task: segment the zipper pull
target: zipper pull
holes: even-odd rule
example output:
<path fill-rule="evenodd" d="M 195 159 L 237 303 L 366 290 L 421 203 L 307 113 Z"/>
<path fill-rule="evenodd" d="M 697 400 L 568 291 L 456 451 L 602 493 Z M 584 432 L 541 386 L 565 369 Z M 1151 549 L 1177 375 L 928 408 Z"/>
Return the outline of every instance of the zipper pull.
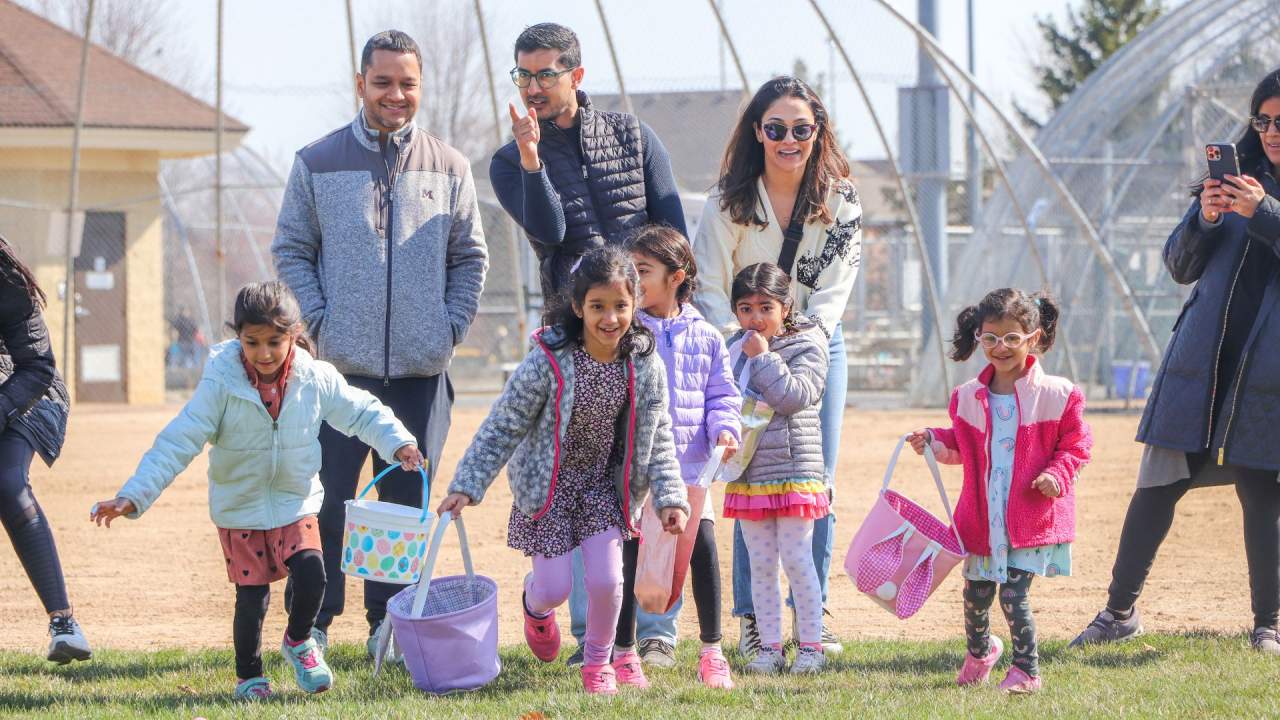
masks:
<path fill-rule="evenodd" d="M 588 169 L 585 163 L 581 165 L 582 178 L 585 180 L 589 180 Z"/>
<path fill-rule="evenodd" d="M 1218 466 L 1224 466 L 1225 445 L 1219 448 L 1218 457 Z"/>

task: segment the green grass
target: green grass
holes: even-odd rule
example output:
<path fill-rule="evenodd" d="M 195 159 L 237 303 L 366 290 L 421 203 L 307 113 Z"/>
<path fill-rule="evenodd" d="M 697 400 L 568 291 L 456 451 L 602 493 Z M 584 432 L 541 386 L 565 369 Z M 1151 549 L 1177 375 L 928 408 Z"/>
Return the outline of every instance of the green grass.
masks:
<path fill-rule="evenodd" d="M 395 668 L 374 680 L 362 647 L 338 646 L 329 655 L 338 678 L 337 688 L 319 697 L 307 697 L 298 691 L 277 653 L 268 655 L 267 674 L 275 680 L 277 698 L 256 706 L 230 701 L 233 678 L 231 651 L 99 652 L 92 662 L 56 668 L 29 654 L 0 651 L 0 715 L 27 718 L 333 718 L 396 717 L 516 718 L 538 711 L 546 718 L 679 718 L 913 718 L 1030 718 L 1081 717 L 1274 718 L 1280 716 L 1277 660 L 1250 651 L 1243 635 L 1148 636 L 1126 645 L 1068 652 L 1062 642 L 1045 642 L 1041 650 L 1046 690 L 1031 698 L 1002 697 L 992 686 L 961 690 L 952 684 L 963 650 L 961 639 L 929 643 L 879 641 L 851 642 L 823 676 L 746 678 L 733 660 L 738 689 L 727 693 L 703 689 L 694 676 L 696 645 L 682 644 L 678 669 L 650 671 L 651 691 L 625 691 L 613 699 L 587 697 L 581 692 L 578 674 L 560 663 L 540 664 L 521 646 L 502 650 L 503 672 L 493 684 L 477 692 L 437 698 L 415 691 L 405 671 Z M 994 679 L 1003 676 L 1004 662 Z"/>

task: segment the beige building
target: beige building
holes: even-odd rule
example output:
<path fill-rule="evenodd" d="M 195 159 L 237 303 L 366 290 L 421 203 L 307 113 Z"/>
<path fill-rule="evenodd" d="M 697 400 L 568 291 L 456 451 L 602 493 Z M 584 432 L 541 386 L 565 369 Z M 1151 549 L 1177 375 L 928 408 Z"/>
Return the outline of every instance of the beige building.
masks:
<path fill-rule="evenodd" d="M 164 299 L 164 216 L 158 183 L 160 160 L 211 154 L 215 148 L 215 109 L 95 45 L 90 52 L 81 151 L 78 212 L 75 221 L 75 281 L 77 301 L 71 332 L 72 366 L 60 368 L 76 400 L 146 404 L 164 402 L 164 357 L 170 334 Z M 49 298 L 46 316 L 60 367 L 64 357 L 65 229 L 81 38 L 7 0 L 0 0 L 0 231 L 34 269 Z M 233 150 L 249 130 L 244 124 L 224 115 L 224 150 Z"/>

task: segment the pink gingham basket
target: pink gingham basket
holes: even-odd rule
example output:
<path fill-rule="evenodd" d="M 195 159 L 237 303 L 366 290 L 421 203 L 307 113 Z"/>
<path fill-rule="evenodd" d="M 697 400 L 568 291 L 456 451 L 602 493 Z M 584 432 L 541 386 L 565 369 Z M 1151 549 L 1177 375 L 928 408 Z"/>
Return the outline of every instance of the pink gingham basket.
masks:
<path fill-rule="evenodd" d="M 859 591 L 901 619 L 909 618 L 919 610 L 952 569 L 967 556 L 963 545 L 955 530 L 951 507 L 932 451 L 926 443 L 925 457 L 951 525 L 945 524 L 919 505 L 889 487 L 897 462 L 906 440 L 905 436 L 899 440 L 885 474 L 879 496 L 850 545 L 845 560 L 845 569 Z"/>

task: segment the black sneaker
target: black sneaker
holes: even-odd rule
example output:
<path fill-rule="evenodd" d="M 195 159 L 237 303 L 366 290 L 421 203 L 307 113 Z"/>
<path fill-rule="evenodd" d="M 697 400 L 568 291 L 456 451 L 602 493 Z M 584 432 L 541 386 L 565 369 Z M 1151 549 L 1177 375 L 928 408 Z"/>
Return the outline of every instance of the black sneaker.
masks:
<path fill-rule="evenodd" d="M 1264 626 L 1253 629 L 1250 638 L 1250 644 L 1253 649 L 1266 654 L 1275 655 L 1280 655 L 1280 635 L 1275 627 L 1268 627 Z"/>
<path fill-rule="evenodd" d="M 56 616 L 50 619 L 49 628 L 49 633 L 51 637 L 47 655 L 49 661 L 64 665 L 76 660 L 88 660 L 93 656 L 90 647 L 77 622 L 71 616 Z"/>
<path fill-rule="evenodd" d="M 662 668 L 670 668 L 676 666 L 675 647 L 661 638 L 648 638 L 640 640 L 638 645 L 640 658 L 644 663 Z"/>
<path fill-rule="evenodd" d="M 566 665 L 571 668 L 581 668 L 584 664 L 584 656 L 585 648 L 584 644 L 578 644 L 575 650 L 566 660 Z"/>
<path fill-rule="evenodd" d="M 1108 643 L 1129 640 L 1142 634 L 1143 629 L 1139 613 L 1135 606 L 1128 618 L 1119 620 L 1108 608 L 1101 611 L 1082 633 L 1081 633 L 1069 644 L 1068 648 L 1077 648 L 1084 645 Z"/>

